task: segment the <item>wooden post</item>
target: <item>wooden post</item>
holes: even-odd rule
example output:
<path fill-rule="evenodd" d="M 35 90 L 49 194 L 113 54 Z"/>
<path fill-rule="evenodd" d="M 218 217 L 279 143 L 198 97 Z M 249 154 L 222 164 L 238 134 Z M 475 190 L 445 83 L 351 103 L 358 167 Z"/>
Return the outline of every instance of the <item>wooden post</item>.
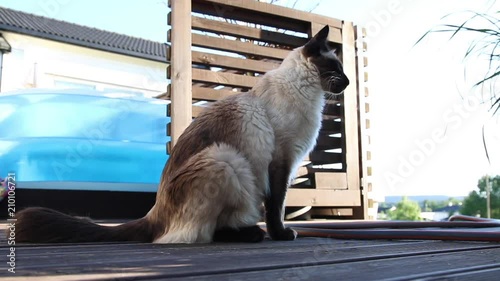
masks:
<path fill-rule="evenodd" d="M 346 89 L 344 93 L 345 130 L 346 148 L 346 156 L 347 184 L 349 190 L 360 190 L 360 177 L 359 148 L 358 125 L 358 103 L 356 62 L 355 51 L 355 37 L 353 24 L 350 22 L 344 22 L 342 28 L 342 40 L 343 38 L 342 52 L 344 71 L 350 80 L 350 84 Z"/>
<path fill-rule="evenodd" d="M 363 215 L 364 219 L 372 220 L 377 218 L 377 208 L 373 197 L 371 179 L 372 173 L 371 162 L 370 145 L 369 110 L 367 81 L 368 78 L 366 68 L 368 63 L 366 55 L 366 42 L 364 39 L 366 35 L 365 29 L 360 27 L 355 27 L 355 52 L 357 67 L 357 82 L 358 104 L 358 109 L 360 153 L 361 184 L 363 197 Z"/>
<path fill-rule="evenodd" d="M 172 148 L 182 133 L 189 125 L 192 121 L 192 79 L 191 64 L 192 60 L 191 49 L 191 1 L 181 0 L 171 0 L 171 83 L 172 87 L 171 98 L 171 143 Z"/>

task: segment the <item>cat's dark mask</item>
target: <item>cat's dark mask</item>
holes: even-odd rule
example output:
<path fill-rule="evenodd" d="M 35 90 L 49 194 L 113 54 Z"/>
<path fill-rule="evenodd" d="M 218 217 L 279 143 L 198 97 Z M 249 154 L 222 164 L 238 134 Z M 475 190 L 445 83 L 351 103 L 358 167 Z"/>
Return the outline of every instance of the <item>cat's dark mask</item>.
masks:
<path fill-rule="evenodd" d="M 344 73 L 342 64 L 333 50 L 329 47 L 327 38 L 329 33 L 329 26 L 327 25 L 316 34 L 309 42 L 305 44 L 302 51 L 304 56 L 315 65 L 318 70 L 321 79 L 321 83 L 323 90 L 333 93 L 341 93 L 349 84 L 349 80 Z"/>

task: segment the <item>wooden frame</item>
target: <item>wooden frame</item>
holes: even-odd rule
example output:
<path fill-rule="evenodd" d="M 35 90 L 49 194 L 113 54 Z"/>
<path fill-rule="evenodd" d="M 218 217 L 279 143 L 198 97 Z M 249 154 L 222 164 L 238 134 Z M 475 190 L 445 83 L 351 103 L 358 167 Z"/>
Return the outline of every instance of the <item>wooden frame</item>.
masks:
<path fill-rule="evenodd" d="M 175 78 L 171 88 L 170 95 L 173 106 L 172 107 L 172 124 L 170 132 L 172 143 L 173 145 L 182 133 L 188 126 L 192 119 L 192 108 L 184 105 L 191 103 L 192 98 L 191 89 L 192 82 L 191 63 L 191 53 L 184 50 L 191 50 L 191 38 L 185 35 L 191 33 L 191 24 L 190 20 L 191 10 L 191 2 L 182 0 L 171 0 L 169 3 L 171 10 L 172 23 L 171 41 L 177 42 L 170 49 L 170 57 L 171 70 L 169 74 Z"/>
<path fill-rule="evenodd" d="M 368 65 L 367 48 L 367 44 L 365 40 L 366 34 L 366 30 L 361 27 L 356 27 L 355 29 L 356 43 L 356 63 L 358 75 L 358 89 L 359 117 L 360 153 L 361 184 L 363 192 L 364 217 L 370 220 L 373 220 L 377 218 L 378 206 L 373 194 L 372 169 L 371 154 L 370 147 L 371 149 L 370 118 L 370 99 L 368 85 L 368 74 L 366 70 Z"/>
<path fill-rule="evenodd" d="M 261 74 L 277 67 L 290 50 L 303 44 L 324 25 L 330 25 L 329 40 L 340 52 L 346 74 L 352 82 L 339 100 L 329 102 L 325 108 L 323 124 L 315 149 L 305 160 L 297 172 L 294 184 L 288 193 L 286 203 L 290 207 L 325 207 L 336 208 L 341 216 L 362 219 L 367 218 L 366 201 L 362 183 L 366 168 L 362 163 L 366 158 L 361 145 L 362 137 L 358 78 L 360 72 L 356 46 L 357 34 L 353 23 L 275 5 L 254 1 L 218 0 L 172 0 L 168 3 L 172 9 L 168 19 L 172 29 L 168 36 L 170 47 L 167 58 L 172 64 L 166 72 L 171 81 L 167 96 L 172 96 L 169 112 L 172 119 L 171 131 L 173 146 L 179 134 L 202 109 L 197 103 L 201 102 L 207 104 L 230 95 L 249 90 L 258 80 Z"/>

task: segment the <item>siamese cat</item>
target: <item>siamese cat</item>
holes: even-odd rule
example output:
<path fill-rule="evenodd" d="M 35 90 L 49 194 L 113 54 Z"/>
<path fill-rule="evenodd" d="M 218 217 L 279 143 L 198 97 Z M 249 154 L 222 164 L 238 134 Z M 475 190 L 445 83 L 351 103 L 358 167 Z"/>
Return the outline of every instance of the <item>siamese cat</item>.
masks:
<path fill-rule="evenodd" d="M 163 170 L 154 206 L 144 217 L 115 227 L 102 226 L 46 208 L 28 208 L 18 213 L 16 225 L 16 242 L 74 242 L 135 241 L 159 243 L 209 243 L 215 241 L 256 242 L 264 240 L 265 232 L 256 224 L 262 219 L 264 206 L 267 231 L 272 240 L 294 240 L 297 234 L 294 230 L 284 227 L 284 204 L 287 189 L 300 162 L 314 147 L 321 125 L 325 94 L 341 94 L 349 83 L 340 61 L 327 44 L 329 28 L 327 25 L 303 46 L 292 50 L 277 69 L 267 72 L 250 91 L 232 96 L 216 102 L 194 120 L 177 141 Z"/>

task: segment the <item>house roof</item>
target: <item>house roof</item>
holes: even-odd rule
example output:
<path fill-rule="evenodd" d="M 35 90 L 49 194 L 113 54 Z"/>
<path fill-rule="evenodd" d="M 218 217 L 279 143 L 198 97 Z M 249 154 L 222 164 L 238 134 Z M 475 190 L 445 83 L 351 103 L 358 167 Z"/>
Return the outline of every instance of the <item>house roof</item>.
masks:
<path fill-rule="evenodd" d="M 146 59 L 155 61 L 166 62 L 166 45 L 162 43 L 143 39 L 107 31 L 80 25 L 45 17 L 0 7 L 0 30 L 13 32 L 75 45 Z"/>

